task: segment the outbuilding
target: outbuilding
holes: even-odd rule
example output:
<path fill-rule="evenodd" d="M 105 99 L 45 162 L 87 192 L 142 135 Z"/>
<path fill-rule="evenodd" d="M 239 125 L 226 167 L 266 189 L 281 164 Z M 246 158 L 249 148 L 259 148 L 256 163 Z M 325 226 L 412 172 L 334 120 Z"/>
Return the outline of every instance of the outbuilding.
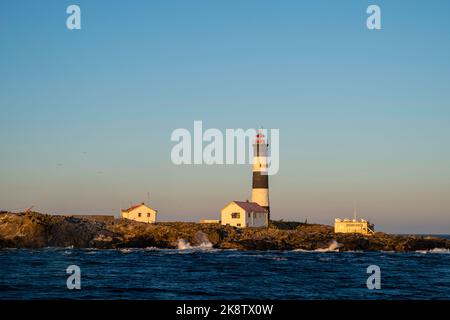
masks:
<path fill-rule="evenodd" d="M 221 210 L 221 225 L 227 225 L 241 228 L 250 227 L 268 227 L 268 211 L 264 208 L 258 204 L 254 202 L 244 201 L 232 201 L 226 206 Z"/>
<path fill-rule="evenodd" d="M 157 220 L 157 210 L 155 210 L 149 207 L 143 203 L 141 203 L 141 204 L 133 206 L 127 209 L 122 210 L 121 214 L 121 218 L 128 219 L 140 222 L 151 223 L 155 223 Z"/>

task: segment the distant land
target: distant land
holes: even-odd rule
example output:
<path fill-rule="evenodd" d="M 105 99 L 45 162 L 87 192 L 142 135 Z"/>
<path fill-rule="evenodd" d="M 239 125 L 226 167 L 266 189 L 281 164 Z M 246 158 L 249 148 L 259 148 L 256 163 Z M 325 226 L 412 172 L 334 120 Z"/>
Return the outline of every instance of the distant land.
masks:
<path fill-rule="evenodd" d="M 14 213 L 8 212 L 0 212 L 0 248 L 34 248 L 57 247 L 90 248 L 106 249 L 125 248 L 152 248 L 175 249 L 182 247 L 208 247 L 222 249 L 255 250 L 356 251 L 394 251 L 401 252 L 442 249 L 450 250 L 450 240 L 435 236 L 401 235 L 390 235 L 385 233 L 377 232 L 372 235 L 348 234 L 334 233 L 334 228 L 326 225 L 293 222 L 271 221 L 268 228 L 248 228 L 242 229 L 216 224 L 205 224 L 181 222 L 166 222 L 150 224 L 123 219 L 107 220 L 109 219 L 98 220 L 80 217 L 47 215 L 35 212 Z"/>

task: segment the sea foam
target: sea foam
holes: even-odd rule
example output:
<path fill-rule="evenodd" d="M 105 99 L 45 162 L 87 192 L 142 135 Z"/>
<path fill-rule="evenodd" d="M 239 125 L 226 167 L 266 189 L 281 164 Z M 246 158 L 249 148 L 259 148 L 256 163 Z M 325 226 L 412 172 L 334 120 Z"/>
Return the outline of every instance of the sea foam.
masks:
<path fill-rule="evenodd" d="M 415 252 L 423 254 L 433 253 L 444 254 L 449 254 L 450 252 L 450 250 L 449 249 L 441 248 L 435 248 L 431 250 L 418 250 Z"/>
<path fill-rule="evenodd" d="M 310 250 L 298 249 L 292 250 L 295 252 L 339 252 L 339 247 L 341 247 L 341 243 L 340 245 L 336 240 L 333 240 L 329 245 L 327 248 L 319 248 L 314 250 Z"/>
<path fill-rule="evenodd" d="M 179 239 L 178 242 L 178 250 L 209 250 L 213 248 L 213 244 L 208 240 L 203 242 L 197 246 L 193 246 L 187 241 L 183 239 Z"/>

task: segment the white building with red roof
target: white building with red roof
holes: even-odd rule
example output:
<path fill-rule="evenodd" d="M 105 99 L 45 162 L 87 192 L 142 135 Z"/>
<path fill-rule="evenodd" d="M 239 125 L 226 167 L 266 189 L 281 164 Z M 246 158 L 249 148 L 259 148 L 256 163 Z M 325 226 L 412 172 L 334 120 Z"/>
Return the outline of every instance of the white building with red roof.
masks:
<path fill-rule="evenodd" d="M 140 222 L 151 223 L 155 223 L 157 220 L 157 210 L 155 210 L 149 207 L 143 203 L 141 203 L 141 204 L 133 206 L 127 209 L 122 210 L 121 215 L 122 218 L 136 221 Z"/>
<path fill-rule="evenodd" d="M 226 206 L 221 210 L 221 225 L 227 225 L 241 228 L 250 227 L 268 227 L 268 214 L 269 214 L 267 209 L 254 202 L 244 201 L 232 201 Z"/>

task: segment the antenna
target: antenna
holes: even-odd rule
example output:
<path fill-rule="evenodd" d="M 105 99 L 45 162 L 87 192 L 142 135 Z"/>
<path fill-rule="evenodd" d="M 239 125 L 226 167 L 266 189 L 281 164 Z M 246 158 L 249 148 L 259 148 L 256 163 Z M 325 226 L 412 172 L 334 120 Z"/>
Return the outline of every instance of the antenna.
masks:
<path fill-rule="evenodd" d="M 354 220 L 356 220 L 357 212 L 356 203 L 355 199 L 353 204 L 354 208 L 354 212 L 353 214 L 354 216 Z"/>

